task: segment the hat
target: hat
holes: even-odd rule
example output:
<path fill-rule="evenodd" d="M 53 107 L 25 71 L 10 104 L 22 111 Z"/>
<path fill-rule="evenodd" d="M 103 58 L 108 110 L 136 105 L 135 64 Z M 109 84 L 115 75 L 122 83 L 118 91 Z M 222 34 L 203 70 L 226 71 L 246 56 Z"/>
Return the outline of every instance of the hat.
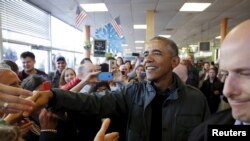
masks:
<path fill-rule="evenodd" d="M 56 61 L 59 62 L 57 61 L 62 61 L 66 62 L 65 57 L 61 56 L 59 56 L 60 57 L 57 57 Z"/>

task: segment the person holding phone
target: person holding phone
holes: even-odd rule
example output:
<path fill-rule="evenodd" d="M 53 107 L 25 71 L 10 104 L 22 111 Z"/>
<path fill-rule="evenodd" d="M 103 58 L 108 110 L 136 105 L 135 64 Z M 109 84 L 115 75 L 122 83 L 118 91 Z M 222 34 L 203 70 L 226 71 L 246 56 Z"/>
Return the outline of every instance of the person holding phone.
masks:
<path fill-rule="evenodd" d="M 173 68 L 178 65 L 179 61 L 177 45 L 171 40 L 167 38 L 156 36 L 149 41 L 144 53 L 144 61 L 147 79 L 148 81 L 130 84 L 121 89 L 121 91 L 112 92 L 101 96 L 96 93 L 89 94 L 75 93 L 58 89 L 52 89 L 51 91 L 35 92 L 32 98 L 36 103 L 36 109 L 43 107 L 46 105 L 55 111 L 62 109 L 73 110 L 85 116 L 98 117 L 104 117 L 108 115 L 114 115 L 127 118 L 126 139 L 128 141 L 149 141 L 153 140 L 162 141 L 168 140 L 171 141 L 186 141 L 192 130 L 199 124 L 207 119 L 209 115 L 209 111 L 205 97 L 200 91 L 188 85 L 184 85 L 178 76 L 172 72 Z M 96 76 L 99 72 L 93 72 L 85 78 L 87 84 L 90 78 Z"/>
<path fill-rule="evenodd" d="M 92 77 L 91 80 L 90 79 L 88 83 L 86 83 L 85 77 L 88 76 L 89 73 L 94 72 L 100 72 L 98 68 L 97 70 L 97 66 L 91 63 L 85 63 L 87 64 L 80 65 L 77 70 L 77 76 L 80 80 L 80 82 L 72 88 L 71 87 L 70 91 L 75 92 L 83 92 L 81 93 L 88 92 L 90 89 L 92 84 L 97 82 L 98 81 L 97 78 Z"/>

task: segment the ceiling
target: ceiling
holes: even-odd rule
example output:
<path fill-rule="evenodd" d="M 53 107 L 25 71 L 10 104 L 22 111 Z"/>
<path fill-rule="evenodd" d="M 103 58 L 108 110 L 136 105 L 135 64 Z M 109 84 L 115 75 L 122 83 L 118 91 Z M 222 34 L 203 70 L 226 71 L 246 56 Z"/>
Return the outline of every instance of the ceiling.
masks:
<path fill-rule="evenodd" d="M 179 47 L 186 46 L 190 44 L 196 44 L 201 41 L 211 41 L 215 40 L 214 38 L 220 34 L 220 22 L 223 16 L 224 17 L 228 18 L 228 31 L 237 24 L 245 20 L 250 18 L 250 0 L 26 0 L 29 2 L 41 8 L 50 13 L 54 16 L 71 25 L 74 26 L 75 13 L 77 5 L 81 3 L 89 3 L 104 2 L 109 10 L 108 12 L 103 12 L 89 13 L 82 25 L 82 29 L 86 25 L 91 25 L 91 36 L 94 36 L 94 32 L 96 28 L 99 28 L 110 22 L 114 17 L 120 16 L 121 24 L 125 38 L 129 48 L 133 51 L 135 51 L 134 47 L 138 46 L 142 46 L 145 44 L 137 44 L 133 42 L 136 40 L 145 40 L 146 36 L 146 30 L 137 30 L 133 29 L 133 24 L 146 24 L 146 14 L 147 10 L 155 10 L 155 35 L 164 34 L 171 34 L 171 39 L 175 41 Z M 211 2 L 212 5 L 202 12 L 179 12 L 179 10 L 185 2 Z"/>

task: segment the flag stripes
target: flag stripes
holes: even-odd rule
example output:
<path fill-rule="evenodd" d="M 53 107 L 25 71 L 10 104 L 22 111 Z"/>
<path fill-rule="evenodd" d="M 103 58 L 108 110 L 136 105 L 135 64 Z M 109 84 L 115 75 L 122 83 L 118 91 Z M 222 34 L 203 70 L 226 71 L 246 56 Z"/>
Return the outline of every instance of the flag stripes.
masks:
<path fill-rule="evenodd" d="M 81 24 L 83 20 L 87 15 L 86 11 L 85 13 L 78 5 L 76 12 L 75 25 L 77 27 L 79 27 Z"/>
<path fill-rule="evenodd" d="M 117 17 L 111 21 L 111 23 L 112 25 L 119 37 L 123 35 L 121 26 L 120 25 L 120 19 L 121 18 Z"/>

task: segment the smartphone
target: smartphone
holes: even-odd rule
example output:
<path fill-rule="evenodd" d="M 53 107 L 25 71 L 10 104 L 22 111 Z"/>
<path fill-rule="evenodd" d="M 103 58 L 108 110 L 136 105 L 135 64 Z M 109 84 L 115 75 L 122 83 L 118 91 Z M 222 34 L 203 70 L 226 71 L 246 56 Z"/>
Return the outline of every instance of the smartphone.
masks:
<path fill-rule="evenodd" d="M 114 79 L 113 76 L 114 75 L 110 72 L 102 72 L 98 74 L 97 77 L 99 81 L 109 81 Z"/>
<path fill-rule="evenodd" d="M 132 56 L 139 56 L 141 54 L 137 53 L 132 53 Z"/>

